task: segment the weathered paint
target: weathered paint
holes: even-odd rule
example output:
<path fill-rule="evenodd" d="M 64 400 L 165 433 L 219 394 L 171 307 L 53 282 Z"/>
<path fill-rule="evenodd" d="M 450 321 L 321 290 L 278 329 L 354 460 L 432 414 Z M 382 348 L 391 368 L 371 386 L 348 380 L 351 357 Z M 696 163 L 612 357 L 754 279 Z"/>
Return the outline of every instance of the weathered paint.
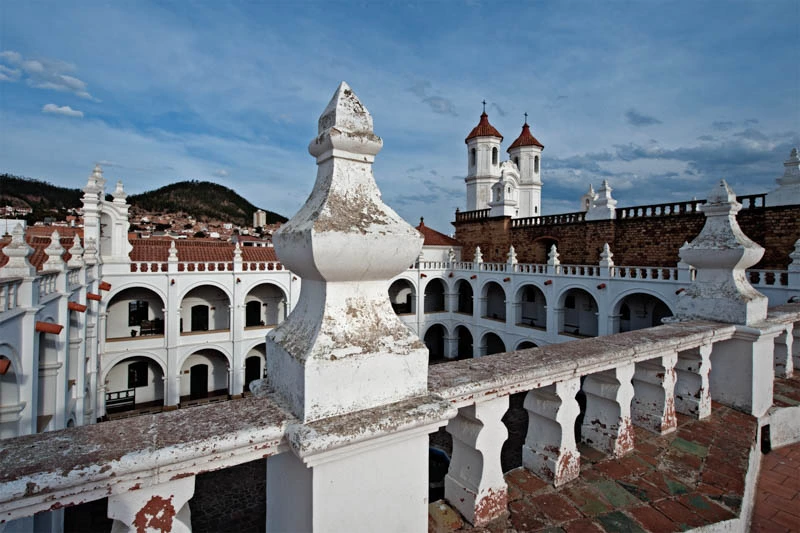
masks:
<path fill-rule="evenodd" d="M 173 495 L 166 499 L 155 494 L 147 503 L 135 516 L 133 525 L 136 529 L 137 533 L 147 533 L 148 530 L 158 530 L 164 533 L 168 533 L 172 531 L 173 520 L 176 514 L 176 511 L 172 503 Z"/>

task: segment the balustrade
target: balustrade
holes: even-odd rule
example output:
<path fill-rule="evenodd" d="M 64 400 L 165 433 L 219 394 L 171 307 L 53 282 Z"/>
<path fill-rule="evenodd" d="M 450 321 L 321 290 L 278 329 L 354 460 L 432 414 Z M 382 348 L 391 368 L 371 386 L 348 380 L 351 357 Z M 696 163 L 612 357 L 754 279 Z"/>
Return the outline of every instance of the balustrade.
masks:
<path fill-rule="evenodd" d="M 57 281 L 59 273 L 55 272 L 53 273 L 48 273 L 42 274 L 39 278 L 39 300 L 55 292 L 57 288 Z"/>
<path fill-rule="evenodd" d="M 18 301 L 19 289 L 22 283 L 22 279 L 8 279 L 6 280 L 0 280 L 0 313 L 15 309 L 18 305 Z"/>

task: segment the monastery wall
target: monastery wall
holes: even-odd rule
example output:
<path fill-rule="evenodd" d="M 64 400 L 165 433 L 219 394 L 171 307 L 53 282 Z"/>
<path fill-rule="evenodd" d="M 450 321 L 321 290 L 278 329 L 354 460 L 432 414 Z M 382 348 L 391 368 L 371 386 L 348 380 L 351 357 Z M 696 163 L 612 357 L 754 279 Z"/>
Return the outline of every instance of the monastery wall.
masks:
<path fill-rule="evenodd" d="M 456 237 L 463 245 L 463 256 L 469 260 L 476 246 L 480 246 L 485 262 L 504 262 L 510 245 L 514 246 L 520 263 L 545 263 L 550 245 L 556 243 L 562 264 L 597 264 L 604 243 L 609 243 L 616 265 L 637 266 L 675 266 L 679 260 L 677 251 L 685 242 L 693 240 L 701 230 L 705 219 L 702 213 L 679 214 L 594 221 L 512 227 L 511 217 L 497 217 L 455 222 Z M 736 217 L 744 233 L 765 248 L 764 258 L 754 268 L 785 269 L 796 240 L 800 237 L 800 205 L 744 209 Z"/>

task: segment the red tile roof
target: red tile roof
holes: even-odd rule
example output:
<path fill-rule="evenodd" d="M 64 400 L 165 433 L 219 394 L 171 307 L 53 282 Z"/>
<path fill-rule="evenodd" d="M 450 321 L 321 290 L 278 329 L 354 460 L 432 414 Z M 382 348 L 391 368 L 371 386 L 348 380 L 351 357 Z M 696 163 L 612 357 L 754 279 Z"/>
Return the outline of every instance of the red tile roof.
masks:
<path fill-rule="evenodd" d="M 522 131 L 519 137 L 511 144 L 507 150 L 509 152 L 513 149 L 518 147 L 527 146 L 537 146 L 543 149 L 545 147 L 531 134 L 529 126 L 526 122 L 522 127 Z"/>
<path fill-rule="evenodd" d="M 477 137 L 488 136 L 499 137 L 502 142 L 503 136 L 488 122 L 488 116 L 484 111 L 480 117 L 480 122 L 470 133 L 465 139 L 465 143 L 471 139 Z"/>
<path fill-rule="evenodd" d="M 461 246 L 460 242 L 450 237 L 424 225 L 424 219 L 420 218 L 420 224 L 415 228 L 424 236 L 424 245 L 433 246 Z"/>
<path fill-rule="evenodd" d="M 130 240 L 133 247 L 130 256 L 132 262 L 153 262 L 162 263 L 168 261 L 170 243 L 175 242 L 179 262 L 229 262 L 233 261 L 234 245 L 230 243 L 216 240 L 191 239 L 181 240 L 174 240 L 167 238 L 150 238 Z M 274 247 L 241 247 L 242 259 L 246 262 L 278 262 Z"/>

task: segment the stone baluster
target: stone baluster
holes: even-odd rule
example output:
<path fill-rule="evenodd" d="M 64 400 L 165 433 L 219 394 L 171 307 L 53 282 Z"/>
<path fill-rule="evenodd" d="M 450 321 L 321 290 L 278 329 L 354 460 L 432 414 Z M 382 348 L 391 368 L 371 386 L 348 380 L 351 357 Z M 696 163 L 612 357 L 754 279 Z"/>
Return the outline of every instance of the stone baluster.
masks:
<path fill-rule="evenodd" d="M 445 496 L 449 503 L 461 513 L 473 526 L 482 526 L 506 512 L 507 500 L 507 487 L 501 467 L 501 449 L 509 433 L 501 420 L 510 405 L 508 396 L 460 408 L 457 416 L 448 423 L 447 430 L 453 437 L 453 453 L 448 473 L 445 478 Z"/>
<path fill-rule="evenodd" d="M 676 372 L 675 395 L 675 408 L 677 412 L 700 419 L 708 417 L 711 413 L 711 399 L 709 387 L 709 378 L 711 367 L 710 358 L 712 346 L 708 344 L 678 353 L 678 358 L 675 368 Z"/>
<path fill-rule="evenodd" d="M 188 502 L 194 494 L 195 486 L 195 476 L 190 476 L 110 496 L 108 500 L 108 517 L 114 520 L 111 533 L 137 533 L 147 531 L 157 531 L 177 533 L 191 533 L 191 516 Z"/>
<path fill-rule="evenodd" d="M 635 371 L 635 365 L 631 363 L 619 367 L 615 369 L 587 376 L 582 387 L 588 399 L 582 427 L 582 440 L 591 446 L 614 456 L 619 457 L 633 450 L 634 444 L 633 428 L 631 421 L 631 404 L 634 394 L 634 389 L 631 381 Z"/>
<path fill-rule="evenodd" d="M 794 339 L 793 324 L 788 324 L 778 336 L 774 340 L 774 368 L 776 377 L 785 378 L 792 377 L 794 372 L 793 349 Z"/>
<path fill-rule="evenodd" d="M 524 405 L 529 417 L 527 436 L 522 451 L 523 465 L 533 473 L 552 482 L 556 488 L 578 477 L 580 472 L 580 454 L 577 449 L 574 432 L 575 421 L 580 413 L 580 407 L 575 397 L 580 387 L 580 378 L 574 378 L 545 387 L 529 391 L 525 399 Z"/>
<path fill-rule="evenodd" d="M 674 406 L 676 375 L 675 367 L 678 359 L 677 352 L 673 352 L 654 359 L 636 363 L 633 381 L 635 394 L 631 406 L 633 423 L 662 435 L 677 429 L 677 420 Z"/>

